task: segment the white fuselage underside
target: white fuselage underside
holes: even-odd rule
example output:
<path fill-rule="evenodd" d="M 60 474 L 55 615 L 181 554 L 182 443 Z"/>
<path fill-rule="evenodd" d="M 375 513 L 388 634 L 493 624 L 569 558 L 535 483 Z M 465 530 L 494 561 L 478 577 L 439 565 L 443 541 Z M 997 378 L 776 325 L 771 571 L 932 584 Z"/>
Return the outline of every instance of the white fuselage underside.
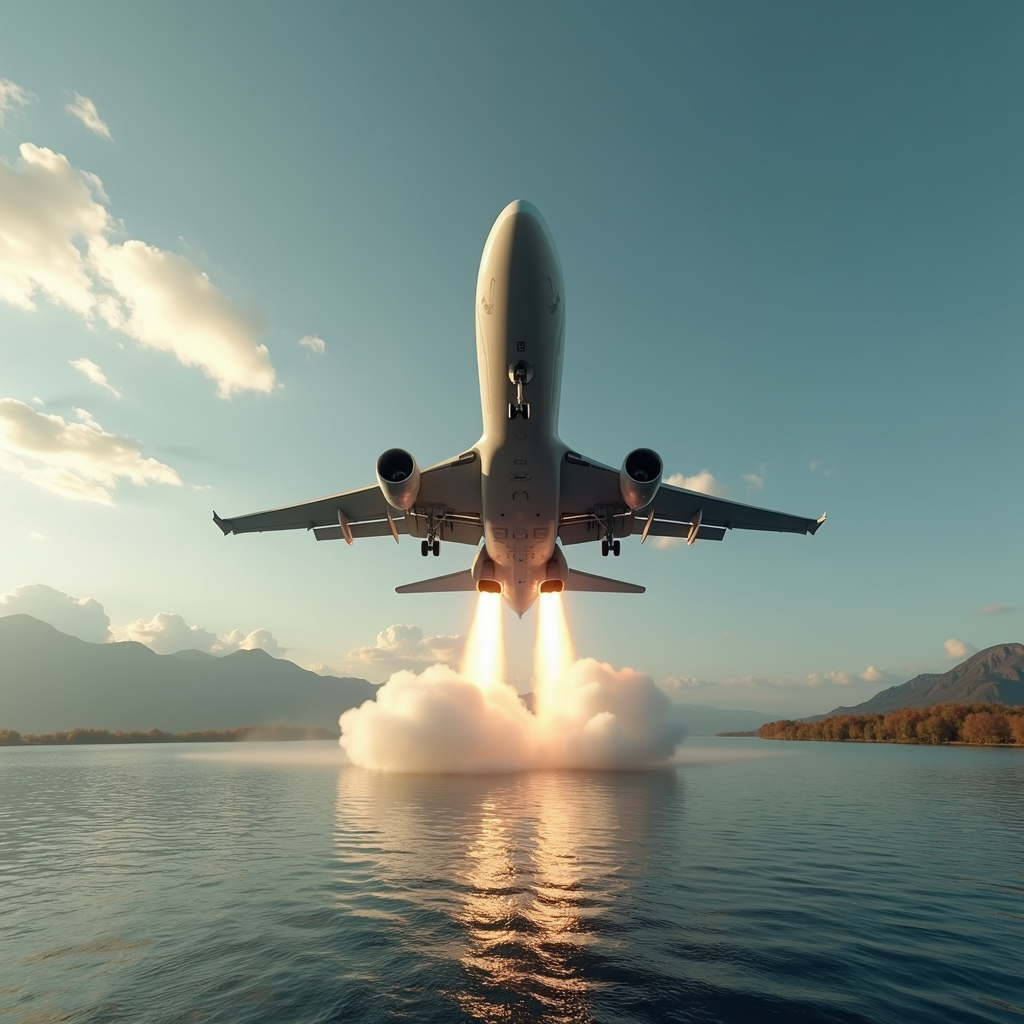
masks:
<path fill-rule="evenodd" d="M 537 598 L 539 586 L 547 577 L 558 531 L 561 463 L 566 449 L 557 432 L 564 344 L 564 295 L 560 265 L 550 234 L 537 209 L 519 200 L 507 206 L 492 227 L 484 248 L 477 283 L 476 338 L 484 434 L 476 446 L 482 468 L 482 514 L 486 554 L 493 562 L 493 578 L 502 585 L 503 597 L 521 616 Z M 532 377 L 522 390 L 530 415 L 510 418 L 510 406 L 517 398 L 517 388 L 508 375 L 511 365 L 524 361 L 532 367 Z"/>

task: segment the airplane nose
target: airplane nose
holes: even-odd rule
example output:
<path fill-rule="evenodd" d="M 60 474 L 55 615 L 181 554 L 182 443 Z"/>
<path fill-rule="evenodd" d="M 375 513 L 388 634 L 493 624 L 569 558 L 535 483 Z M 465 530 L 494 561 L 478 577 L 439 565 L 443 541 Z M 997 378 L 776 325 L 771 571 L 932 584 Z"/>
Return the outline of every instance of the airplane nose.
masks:
<path fill-rule="evenodd" d="M 499 220 L 509 216 L 529 215 L 544 223 L 543 218 L 536 206 L 525 200 L 517 199 L 507 205 L 499 216 Z"/>

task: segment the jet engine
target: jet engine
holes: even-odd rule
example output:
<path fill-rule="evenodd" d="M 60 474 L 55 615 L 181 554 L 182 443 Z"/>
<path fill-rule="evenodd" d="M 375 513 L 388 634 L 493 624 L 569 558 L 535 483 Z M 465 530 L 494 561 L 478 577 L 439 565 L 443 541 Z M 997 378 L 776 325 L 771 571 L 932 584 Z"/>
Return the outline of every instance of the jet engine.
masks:
<path fill-rule="evenodd" d="M 378 483 L 386 499 L 391 506 L 399 510 L 406 511 L 416 502 L 420 484 L 420 470 L 413 456 L 403 449 L 393 448 L 384 452 L 377 460 L 376 471 Z"/>
<path fill-rule="evenodd" d="M 645 508 L 654 500 L 660 486 L 663 472 L 663 462 L 659 455 L 651 449 L 639 448 L 630 452 L 626 457 L 620 471 L 620 488 L 623 499 L 628 506 L 635 511 Z"/>

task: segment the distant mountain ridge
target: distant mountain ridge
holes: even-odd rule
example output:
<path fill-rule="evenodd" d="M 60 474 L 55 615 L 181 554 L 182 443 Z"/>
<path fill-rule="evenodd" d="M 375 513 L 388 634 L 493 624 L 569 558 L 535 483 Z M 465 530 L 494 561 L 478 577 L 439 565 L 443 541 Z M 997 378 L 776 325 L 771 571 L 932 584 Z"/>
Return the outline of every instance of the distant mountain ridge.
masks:
<path fill-rule="evenodd" d="M 1009 643 L 992 646 L 977 653 L 946 673 L 940 674 L 921 674 L 903 684 L 881 691 L 868 700 L 852 707 L 838 707 L 827 714 L 805 719 L 809 722 L 840 714 L 886 713 L 906 708 L 923 708 L 943 703 L 970 703 L 981 702 L 1005 704 L 1011 706 L 1024 704 L 1024 644 Z"/>
<path fill-rule="evenodd" d="M 363 679 L 324 677 L 260 650 L 240 650 L 221 658 L 192 650 L 162 656 L 136 641 L 102 644 L 84 642 L 26 614 L 0 616 L 0 727 L 30 733 L 65 731 L 81 726 L 125 731 L 156 728 L 166 731 L 229 729 L 247 725 L 279 724 L 337 729 L 339 714 L 374 697 L 377 687 Z"/>

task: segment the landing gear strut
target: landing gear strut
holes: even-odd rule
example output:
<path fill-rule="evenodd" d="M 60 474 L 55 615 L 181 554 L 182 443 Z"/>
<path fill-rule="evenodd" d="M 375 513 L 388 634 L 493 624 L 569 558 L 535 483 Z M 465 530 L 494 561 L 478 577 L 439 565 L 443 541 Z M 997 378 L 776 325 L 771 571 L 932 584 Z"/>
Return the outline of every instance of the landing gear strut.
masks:
<path fill-rule="evenodd" d="M 607 557 L 610 551 L 617 558 L 620 553 L 620 541 L 614 538 L 614 521 L 611 510 L 599 510 L 597 516 L 603 534 L 602 545 L 602 556 Z"/>
<path fill-rule="evenodd" d="M 426 558 L 431 552 L 435 557 L 440 555 L 440 541 L 437 535 L 442 526 L 445 514 L 443 508 L 439 516 L 434 508 L 430 508 L 427 514 L 427 538 L 421 542 L 421 555 Z"/>
<path fill-rule="evenodd" d="M 524 386 L 532 380 L 533 374 L 533 365 L 523 359 L 513 364 L 509 364 L 508 373 L 510 381 L 516 385 L 516 400 L 508 404 L 508 416 L 511 421 L 519 416 L 526 420 L 530 418 L 530 404 L 524 399 Z"/>

